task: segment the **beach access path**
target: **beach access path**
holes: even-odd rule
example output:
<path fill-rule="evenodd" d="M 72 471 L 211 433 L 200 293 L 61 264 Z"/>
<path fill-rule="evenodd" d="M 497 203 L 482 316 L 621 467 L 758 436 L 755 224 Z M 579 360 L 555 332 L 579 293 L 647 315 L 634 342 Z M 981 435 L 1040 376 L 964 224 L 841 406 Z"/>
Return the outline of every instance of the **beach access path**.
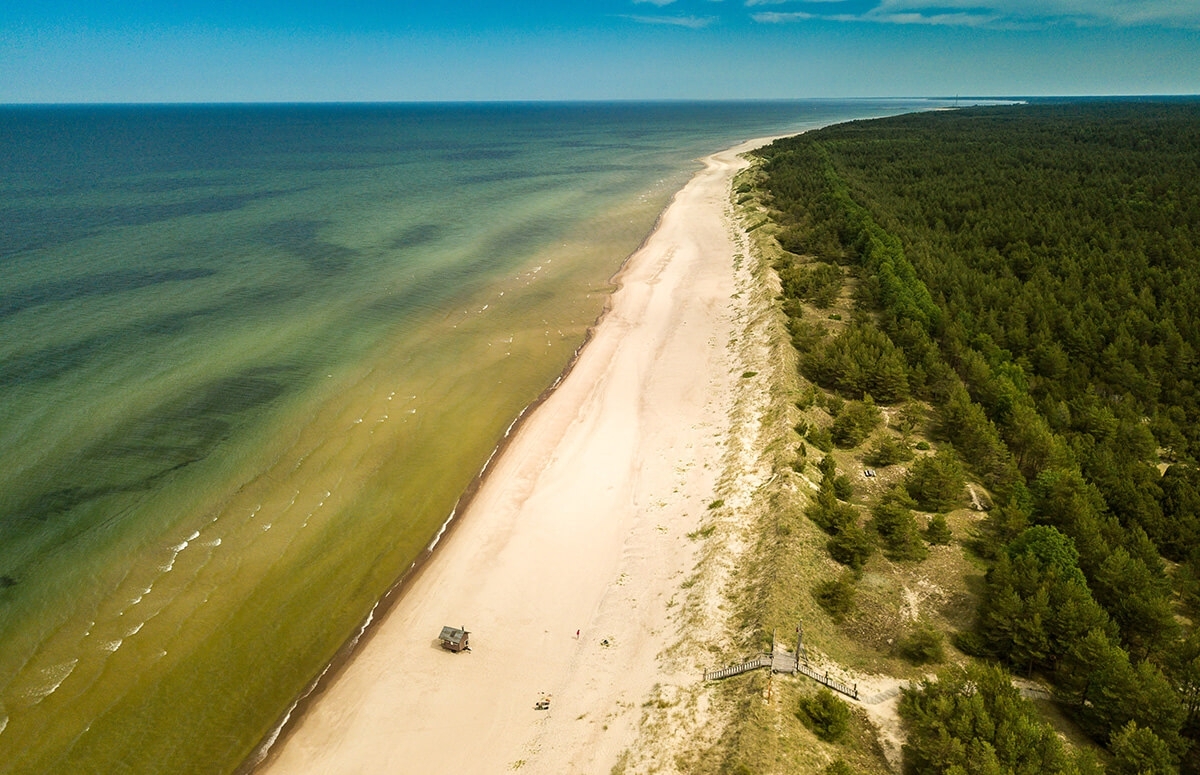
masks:
<path fill-rule="evenodd" d="M 745 301 L 736 297 L 735 229 L 730 202 L 731 178 L 747 163 L 738 156 L 764 141 L 753 141 L 711 156 L 665 211 L 656 230 L 624 266 L 610 306 L 568 376 L 518 428 L 454 529 L 373 633 L 285 734 L 258 771 L 271 774 L 451 772 L 607 773 L 636 739 L 646 699 L 671 668 L 658 657 L 678 637 L 670 603 L 697 562 L 697 542 L 686 537 L 701 524 L 720 474 L 734 392 L 743 370 L 731 345 Z M 469 629 L 471 651 L 457 654 L 441 649 L 436 639 L 444 624 Z M 533 708 L 544 693 L 553 697 L 549 711 Z M 674 680 L 700 681 L 699 670 Z"/>

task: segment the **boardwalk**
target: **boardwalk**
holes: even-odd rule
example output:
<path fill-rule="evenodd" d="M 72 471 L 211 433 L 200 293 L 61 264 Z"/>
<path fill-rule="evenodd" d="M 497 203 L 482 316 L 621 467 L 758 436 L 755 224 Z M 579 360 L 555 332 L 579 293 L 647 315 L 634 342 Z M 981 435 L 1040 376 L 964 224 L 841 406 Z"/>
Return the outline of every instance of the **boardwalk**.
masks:
<path fill-rule="evenodd" d="M 704 674 L 704 680 L 720 680 L 763 667 L 772 666 L 772 659 L 770 654 L 764 654 L 752 660 L 724 668 L 712 671 L 706 671 Z"/>
<path fill-rule="evenodd" d="M 830 677 L 828 671 L 821 673 L 810 667 L 807 663 L 796 662 L 796 671 L 812 679 L 817 681 L 827 687 L 844 695 L 856 700 L 860 700 L 857 684 L 849 685 L 836 679 Z"/>
<path fill-rule="evenodd" d="M 814 669 L 806 662 L 798 658 L 794 652 L 777 652 L 767 653 L 748 661 L 713 671 L 705 671 L 704 680 L 720 680 L 764 667 L 770 667 L 772 672 L 793 675 L 798 673 L 806 676 L 829 688 L 855 700 L 860 700 L 857 684 L 850 685 L 831 677 L 827 671 L 822 673 Z"/>

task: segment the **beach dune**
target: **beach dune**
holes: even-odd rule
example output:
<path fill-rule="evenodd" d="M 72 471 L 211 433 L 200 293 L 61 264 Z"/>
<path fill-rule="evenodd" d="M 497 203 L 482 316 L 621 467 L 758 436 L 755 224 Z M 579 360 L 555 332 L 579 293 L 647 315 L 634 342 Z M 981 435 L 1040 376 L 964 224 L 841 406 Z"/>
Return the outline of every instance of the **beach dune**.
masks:
<path fill-rule="evenodd" d="M 637 737 L 643 702 L 667 672 L 679 670 L 658 657 L 677 638 L 670 603 L 696 562 L 696 543 L 686 536 L 700 525 L 720 473 L 733 393 L 742 371 L 731 348 L 740 302 L 735 296 L 735 231 L 729 203 L 730 182 L 752 142 L 714 155 L 675 198 L 651 236 L 624 266 L 609 308 L 565 380 L 519 427 L 447 539 L 357 651 L 286 731 L 258 771 L 266 773 L 533 772 L 607 773 Z M 469 630 L 471 651 L 455 654 L 440 648 L 437 638 L 444 624 Z M 534 708 L 544 694 L 552 697 L 548 711 Z"/>

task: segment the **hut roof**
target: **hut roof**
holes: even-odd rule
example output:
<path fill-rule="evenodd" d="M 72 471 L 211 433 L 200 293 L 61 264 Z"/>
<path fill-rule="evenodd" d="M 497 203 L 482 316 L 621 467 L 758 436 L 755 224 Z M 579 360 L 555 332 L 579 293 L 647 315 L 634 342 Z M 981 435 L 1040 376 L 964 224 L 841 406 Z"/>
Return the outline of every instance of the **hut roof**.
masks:
<path fill-rule="evenodd" d="M 441 631 L 440 638 L 442 640 L 456 645 L 461 643 L 466 634 L 465 630 L 448 626 L 444 626 Z"/>

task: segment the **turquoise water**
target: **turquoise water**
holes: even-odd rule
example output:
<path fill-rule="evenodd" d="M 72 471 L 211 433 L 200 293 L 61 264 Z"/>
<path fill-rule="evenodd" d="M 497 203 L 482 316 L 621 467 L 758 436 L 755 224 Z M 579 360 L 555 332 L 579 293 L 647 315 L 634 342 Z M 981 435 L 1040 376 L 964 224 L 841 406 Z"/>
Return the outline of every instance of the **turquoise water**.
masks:
<path fill-rule="evenodd" d="M 513 420 L 561 372 L 603 306 L 609 279 L 704 155 L 749 137 L 790 132 L 842 120 L 934 107 L 934 102 L 697 103 L 693 104 L 0 107 L 0 653 L 0 773 L 116 772 L 229 773 L 264 738 L 430 541 Z"/>

